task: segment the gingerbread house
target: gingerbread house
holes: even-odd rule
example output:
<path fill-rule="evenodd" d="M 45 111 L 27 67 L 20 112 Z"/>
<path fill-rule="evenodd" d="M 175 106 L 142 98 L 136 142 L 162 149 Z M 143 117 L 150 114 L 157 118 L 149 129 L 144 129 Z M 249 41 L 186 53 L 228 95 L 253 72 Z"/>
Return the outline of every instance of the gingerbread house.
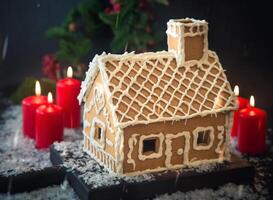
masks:
<path fill-rule="evenodd" d="M 84 150 L 109 170 L 116 173 L 130 175 L 180 168 L 186 166 L 195 166 L 203 163 L 220 162 L 230 159 L 229 146 L 229 137 L 232 121 L 232 115 L 236 107 L 235 97 L 223 69 L 215 52 L 208 50 L 208 24 L 205 20 L 186 19 L 170 20 L 167 24 L 167 31 L 168 51 L 155 52 L 138 54 L 132 53 L 125 53 L 121 55 L 106 54 L 96 55 L 90 64 L 86 77 L 82 84 L 82 88 L 78 98 L 80 103 L 84 102 L 83 128 L 84 140 Z"/>

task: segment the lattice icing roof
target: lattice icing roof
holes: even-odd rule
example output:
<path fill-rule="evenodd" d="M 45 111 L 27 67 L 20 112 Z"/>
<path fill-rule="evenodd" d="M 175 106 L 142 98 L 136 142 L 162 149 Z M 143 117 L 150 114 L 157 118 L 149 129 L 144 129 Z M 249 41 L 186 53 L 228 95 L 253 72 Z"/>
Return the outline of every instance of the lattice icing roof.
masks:
<path fill-rule="evenodd" d="M 122 127 L 141 123 L 146 124 L 154 122 L 162 121 L 186 119 L 196 116 L 203 116 L 209 114 L 216 114 L 219 112 L 233 110 L 236 108 L 235 97 L 217 56 L 214 52 L 209 51 L 206 57 L 199 61 L 195 60 L 184 62 L 182 66 L 177 66 L 175 56 L 173 53 L 163 51 L 154 53 L 136 54 L 132 53 L 123 55 L 119 55 L 103 54 L 94 58 L 87 73 L 87 77 L 83 83 L 81 92 L 79 96 L 80 103 L 88 88 L 92 83 L 96 73 L 99 69 L 104 77 L 103 79 L 109 91 L 109 101 L 113 104 L 113 108 L 119 124 Z"/>

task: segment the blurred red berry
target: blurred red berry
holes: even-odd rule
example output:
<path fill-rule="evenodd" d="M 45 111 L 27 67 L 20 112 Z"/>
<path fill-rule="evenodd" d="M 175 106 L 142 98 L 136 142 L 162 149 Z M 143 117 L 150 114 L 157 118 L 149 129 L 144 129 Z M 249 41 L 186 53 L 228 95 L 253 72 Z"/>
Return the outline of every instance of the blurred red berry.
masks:
<path fill-rule="evenodd" d="M 109 8 L 105 8 L 104 11 L 106 14 L 109 14 L 113 11 Z"/>
<path fill-rule="evenodd" d="M 113 10 L 115 13 L 119 13 L 121 9 L 121 7 L 119 3 L 115 3 L 117 4 L 113 4 Z"/>
<path fill-rule="evenodd" d="M 147 44 L 151 47 L 154 47 L 156 43 L 155 42 L 154 40 L 149 40 Z"/>
<path fill-rule="evenodd" d="M 109 3 L 113 5 L 116 3 L 116 0 L 109 0 Z"/>
<path fill-rule="evenodd" d="M 152 30 L 151 26 L 147 25 L 145 28 L 145 30 L 147 33 L 151 33 L 152 31 Z"/>
<path fill-rule="evenodd" d="M 77 24 L 75 23 L 70 23 L 68 26 L 68 30 L 71 32 L 75 32 L 77 29 Z"/>
<path fill-rule="evenodd" d="M 147 0 L 140 0 L 139 5 L 138 3 L 138 7 L 141 9 L 144 9 L 148 7 L 148 3 Z"/>
<path fill-rule="evenodd" d="M 121 5 L 119 2 L 118 4 L 116 0 L 109 0 L 110 5 L 111 3 L 111 8 L 108 8 L 104 9 L 104 12 L 107 14 L 112 14 L 119 13 L 121 9 Z"/>
<path fill-rule="evenodd" d="M 55 55 L 49 54 L 47 54 L 43 57 L 42 62 L 42 68 L 43 74 L 47 76 L 48 78 L 53 80 L 57 80 L 57 75 L 60 71 L 61 70 L 61 66 L 58 62 L 54 56 Z"/>

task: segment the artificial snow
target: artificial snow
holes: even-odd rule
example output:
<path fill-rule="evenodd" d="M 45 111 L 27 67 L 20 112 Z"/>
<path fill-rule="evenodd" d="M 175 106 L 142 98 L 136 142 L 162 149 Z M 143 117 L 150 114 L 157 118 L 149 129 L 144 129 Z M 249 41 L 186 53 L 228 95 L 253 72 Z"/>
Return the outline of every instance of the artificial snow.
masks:
<path fill-rule="evenodd" d="M 21 114 L 21 106 L 12 106 L 3 113 L 2 118 L 6 120 L 0 126 L 1 131 L 0 134 L 1 145 L 0 150 L 0 160 L 2 161 L 0 167 L 0 174 L 4 176 L 14 175 L 35 169 L 36 170 L 42 169 L 51 165 L 49 158 L 49 151 L 39 151 L 35 149 L 35 145 L 33 140 L 24 137 L 21 130 L 21 125 L 22 121 Z"/>
<path fill-rule="evenodd" d="M 0 139 L 1 143 L 0 150 L 0 158 L 1 162 L 0 167 L 0 174 L 3 176 L 17 175 L 28 171 L 35 170 L 40 170 L 46 167 L 52 166 L 49 157 L 49 150 L 37 150 L 35 147 L 35 141 L 31 139 L 24 137 L 22 131 L 22 121 L 21 106 L 10 106 L 1 116 L 3 120 L 0 124 Z M 65 129 L 64 136 L 64 140 L 68 141 L 81 140 L 82 138 L 81 130 Z"/>
<path fill-rule="evenodd" d="M 64 182 L 62 185 L 58 186 L 53 186 L 44 188 L 30 192 L 21 193 L 17 194 L 8 195 L 4 194 L 0 194 L 0 199 L 3 200 L 49 200 L 67 200 L 65 199 L 74 200 L 79 200 L 79 199 L 67 182 L 68 181 L 64 181 Z"/>
<path fill-rule="evenodd" d="M 69 171 L 76 170 L 76 173 L 78 173 L 80 178 L 88 185 L 89 185 L 93 188 L 105 187 L 109 186 L 118 185 L 122 183 L 122 181 L 131 182 L 138 182 L 149 181 L 153 180 L 153 175 L 147 174 L 136 176 L 131 177 L 125 176 L 120 176 L 116 174 L 109 172 L 106 168 L 102 166 L 89 155 L 83 152 L 83 141 L 76 141 L 74 142 L 68 142 L 54 143 L 54 148 L 59 152 L 62 157 L 64 162 L 63 165 Z"/>
<path fill-rule="evenodd" d="M 210 200 L 217 199 L 226 200 L 237 199 L 254 200 L 259 199 L 259 197 L 257 193 L 256 194 L 250 186 L 241 185 L 237 185 L 229 183 L 220 187 L 220 188 L 216 190 L 208 189 L 195 190 L 183 193 L 184 192 L 177 192 L 169 195 L 167 194 L 161 195 L 156 197 L 154 200 L 206 200 Z"/>

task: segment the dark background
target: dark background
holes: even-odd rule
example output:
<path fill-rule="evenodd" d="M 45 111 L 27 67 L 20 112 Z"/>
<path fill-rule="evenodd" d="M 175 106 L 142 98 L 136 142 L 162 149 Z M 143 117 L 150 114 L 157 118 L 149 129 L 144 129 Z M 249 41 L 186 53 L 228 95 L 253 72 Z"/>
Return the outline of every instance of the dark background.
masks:
<path fill-rule="evenodd" d="M 273 110 L 273 69 L 272 54 L 273 50 L 272 11 L 270 1 L 261 0 L 259 1 L 220 1 L 215 0 L 211 1 L 183 0 L 170 0 L 170 7 L 156 6 L 155 11 L 156 19 L 160 29 L 165 31 L 167 19 L 174 18 L 191 17 L 199 19 L 206 19 L 209 23 L 209 49 L 216 51 L 225 70 L 227 70 L 228 77 L 232 85 L 238 84 L 240 87 L 241 96 L 248 97 L 253 94 L 256 99 L 256 105 L 267 110 L 271 121 Z M 80 2 L 80 0 L 29 0 L 25 1 L 19 0 L 2 0 L 0 3 L 0 41 L 3 42 L 3 39 L 8 36 L 8 46 L 6 58 L 0 65 L 0 91 L 6 95 L 13 91 L 15 86 L 26 76 L 41 76 L 41 59 L 44 54 L 57 51 L 57 41 L 46 38 L 44 33 L 50 27 L 59 25 L 62 23 L 70 8 Z M 108 45 L 101 35 L 98 39 L 90 55 L 90 60 L 97 53 L 104 51 Z M 162 49 L 167 49 L 166 38 L 164 35 L 160 44 Z"/>

